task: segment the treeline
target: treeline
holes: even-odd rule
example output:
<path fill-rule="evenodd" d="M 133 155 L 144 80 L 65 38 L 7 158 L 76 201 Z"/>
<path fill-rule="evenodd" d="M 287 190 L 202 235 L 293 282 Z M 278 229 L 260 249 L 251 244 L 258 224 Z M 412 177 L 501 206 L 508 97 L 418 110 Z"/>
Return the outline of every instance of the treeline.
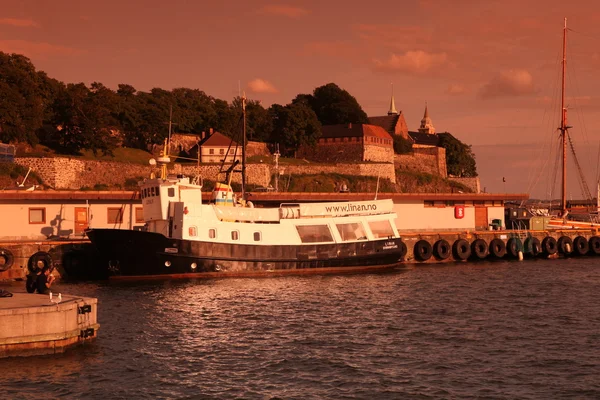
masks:
<path fill-rule="evenodd" d="M 176 88 L 170 91 L 156 88 L 144 93 L 127 84 L 119 84 L 115 91 L 95 81 L 89 87 L 82 83 L 64 83 L 50 77 L 43 71 L 38 71 L 26 56 L 0 52 L 0 140 L 5 143 L 26 142 L 31 145 L 42 144 L 62 154 L 79 154 L 82 150 L 111 155 L 114 149 L 120 146 L 149 150 L 156 144 L 162 144 L 168 133 L 168 123 L 171 108 L 174 131 L 182 133 L 200 133 L 211 128 L 241 142 L 241 98 L 235 98 L 231 103 L 211 96 L 198 89 Z M 355 123 L 368 123 L 367 115 L 353 96 L 332 82 L 315 89 L 312 94 L 299 94 L 287 105 L 274 104 L 265 109 L 259 101 L 247 100 L 246 125 L 248 139 L 278 144 L 282 155 L 291 156 L 303 144 L 314 145 L 321 133 L 321 125 Z M 448 171 L 460 171 L 460 176 L 476 176 L 475 161 L 469 147 L 452 137 L 447 145 L 461 154 L 447 154 L 448 159 L 463 164 L 456 166 L 448 164 Z M 394 136 L 394 148 L 398 153 L 410 151 L 412 145 L 399 136 Z"/>
<path fill-rule="evenodd" d="M 154 144 L 161 144 L 167 135 L 170 108 L 175 131 L 183 133 L 200 133 L 211 128 L 235 139 L 241 130 L 241 98 L 235 98 L 231 103 L 211 96 L 198 89 L 178 88 L 168 91 L 157 87 L 148 92 L 138 91 L 131 85 L 121 83 L 115 91 L 95 81 L 89 87 L 82 83 L 65 84 L 47 76 L 43 71 L 37 71 L 29 59 L 21 55 L 0 53 L 0 130 L 2 142 L 27 142 L 32 145 L 41 143 L 61 153 L 76 154 L 83 150 L 111 154 L 117 145 L 148 150 Z M 368 122 L 366 115 L 354 97 L 331 82 L 318 88 L 311 94 L 300 94 L 289 104 L 284 106 L 275 104 L 266 109 L 256 100 L 247 101 L 247 135 L 250 140 L 279 143 L 284 154 L 292 154 L 302 144 L 313 144 L 320 135 L 322 124 Z"/>

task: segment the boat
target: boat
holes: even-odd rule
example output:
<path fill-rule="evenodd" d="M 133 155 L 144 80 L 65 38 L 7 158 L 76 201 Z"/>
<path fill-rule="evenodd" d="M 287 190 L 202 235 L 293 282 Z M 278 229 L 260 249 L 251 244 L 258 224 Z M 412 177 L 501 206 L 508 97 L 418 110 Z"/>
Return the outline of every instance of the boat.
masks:
<path fill-rule="evenodd" d="M 242 145 L 242 189 L 239 200 L 231 188 L 231 174 L 237 163 L 228 168 L 226 182 L 217 183 L 210 199 L 203 199 L 201 182 L 188 176 L 167 174 L 167 165 L 170 161 L 166 140 L 163 152 L 156 162 L 160 167 L 160 175 L 139 182 L 145 223 L 143 230 L 104 229 L 92 228 L 85 232 L 99 252 L 101 273 L 113 279 L 232 277 L 319 273 L 344 273 L 383 270 L 396 267 L 406 254 L 407 249 L 396 227 L 392 200 L 349 201 L 316 203 L 283 203 L 276 207 L 256 207 L 245 199 L 245 149 Z M 245 98 L 242 98 L 242 113 L 245 113 Z"/>

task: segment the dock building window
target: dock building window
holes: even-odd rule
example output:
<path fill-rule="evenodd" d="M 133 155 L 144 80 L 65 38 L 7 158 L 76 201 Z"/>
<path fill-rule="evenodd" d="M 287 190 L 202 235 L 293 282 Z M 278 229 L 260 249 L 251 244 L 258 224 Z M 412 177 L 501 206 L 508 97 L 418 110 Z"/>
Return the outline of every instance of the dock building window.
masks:
<path fill-rule="evenodd" d="M 46 209 L 44 208 L 30 208 L 29 211 L 29 223 L 32 224 L 45 224 L 46 220 Z"/>
<path fill-rule="evenodd" d="M 236 241 L 239 240 L 239 231 L 231 231 L 231 236 L 232 240 Z"/>
<path fill-rule="evenodd" d="M 328 225 L 297 225 L 296 228 L 302 242 L 305 243 L 329 242 L 333 242 L 333 238 L 330 230 Z"/>
<path fill-rule="evenodd" d="M 141 207 L 136 207 L 135 210 L 135 222 L 138 223 L 144 223 L 143 208 Z"/>
<path fill-rule="evenodd" d="M 121 208 L 108 208 L 107 211 L 107 222 L 110 224 L 119 224 L 123 222 L 123 209 Z"/>
<path fill-rule="evenodd" d="M 369 226 L 375 238 L 388 238 L 394 236 L 394 232 L 392 228 L 391 224 L 389 220 L 383 220 L 379 221 L 369 221 Z"/>
<path fill-rule="evenodd" d="M 359 223 L 355 223 L 337 224 L 336 226 L 341 237 L 342 241 L 346 241 L 365 240 L 367 239 L 362 223 L 358 222 Z"/>

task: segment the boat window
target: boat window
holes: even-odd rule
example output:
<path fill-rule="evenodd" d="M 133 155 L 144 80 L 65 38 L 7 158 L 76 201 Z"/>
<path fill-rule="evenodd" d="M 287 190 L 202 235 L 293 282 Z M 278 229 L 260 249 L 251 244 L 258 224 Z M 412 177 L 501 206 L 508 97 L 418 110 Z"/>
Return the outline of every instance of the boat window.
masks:
<path fill-rule="evenodd" d="M 143 208 L 141 207 L 136 207 L 135 210 L 135 222 L 137 223 L 141 223 L 145 222 L 144 219 L 143 212 Z"/>
<path fill-rule="evenodd" d="M 168 197 L 174 197 L 175 195 L 175 189 L 173 188 L 168 188 Z"/>
<path fill-rule="evenodd" d="M 366 235 L 362 223 L 358 222 L 357 223 L 353 223 L 337 224 L 336 226 L 340 235 L 340 236 L 343 241 L 366 240 Z"/>
<path fill-rule="evenodd" d="M 197 227 L 195 226 L 190 226 L 189 229 L 189 236 L 197 236 Z"/>
<path fill-rule="evenodd" d="M 148 189 L 150 189 L 150 196 L 155 196 L 155 189 L 156 188 L 152 187 Z"/>
<path fill-rule="evenodd" d="M 231 231 L 231 236 L 232 240 L 239 240 L 239 231 Z"/>
<path fill-rule="evenodd" d="M 369 221 L 369 226 L 375 238 L 388 238 L 394 236 L 394 232 L 392 228 L 391 224 L 389 220 L 383 220 L 379 221 Z"/>
<path fill-rule="evenodd" d="M 299 234 L 300 238 L 303 243 L 329 242 L 333 242 L 333 238 L 330 230 L 328 225 L 297 225 L 296 228 Z"/>
<path fill-rule="evenodd" d="M 261 241 L 261 232 L 254 232 L 254 241 Z"/>
<path fill-rule="evenodd" d="M 107 222 L 110 224 L 119 224 L 123 222 L 123 209 L 121 208 L 108 208 L 107 211 Z"/>
<path fill-rule="evenodd" d="M 158 196 L 159 196 L 160 192 L 159 187 L 155 187 L 155 195 Z"/>
<path fill-rule="evenodd" d="M 43 224 L 47 221 L 45 221 L 46 215 L 46 209 L 44 208 L 30 208 L 29 211 L 29 223 L 32 224 Z"/>
<path fill-rule="evenodd" d="M 216 229 L 212 228 L 210 229 L 209 230 L 209 238 L 213 239 L 216 238 Z"/>

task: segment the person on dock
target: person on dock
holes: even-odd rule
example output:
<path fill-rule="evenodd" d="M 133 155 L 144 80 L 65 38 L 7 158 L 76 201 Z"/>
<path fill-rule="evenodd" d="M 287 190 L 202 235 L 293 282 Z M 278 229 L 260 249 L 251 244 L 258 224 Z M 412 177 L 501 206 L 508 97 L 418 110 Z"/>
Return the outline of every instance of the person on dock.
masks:
<path fill-rule="evenodd" d="M 51 270 L 49 266 L 45 266 L 42 270 L 40 274 L 38 275 L 36 283 L 37 283 L 37 292 L 41 294 L 48 294 L 51 286 L 54 280 L 54 276 L 50 274 Z"/>

